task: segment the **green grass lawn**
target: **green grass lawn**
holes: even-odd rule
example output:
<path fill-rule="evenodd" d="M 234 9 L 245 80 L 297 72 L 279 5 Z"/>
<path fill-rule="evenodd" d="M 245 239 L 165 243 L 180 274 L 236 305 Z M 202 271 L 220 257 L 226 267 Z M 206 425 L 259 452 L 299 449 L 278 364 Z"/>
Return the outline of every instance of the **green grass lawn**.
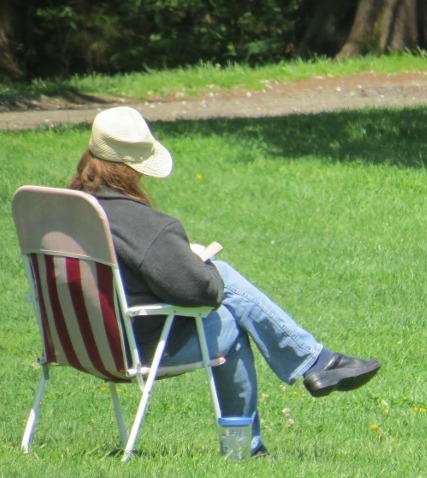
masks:
<path fill-rule="evenodd" d="M 329 348 L 365 357 L 376 357 L 384 364 L 378 376 L 364 389 L 317 400 L 308 395 L 300 382 L 291 387 L 280 383 L 257 354 L 260 409 L 265 443 L 278 459 L 232 464 L 221 459 L 214 419 L 203 371 L 158 383 L 137 447 L 138 455 L 125 465 L 113 452 L 118 449 L 119 439 L 108 394 L 97 381 L 70 370 L 53 368 L 30 456 L 20 454 L 20 441 L 41 371 L 33 364 L 40 349 L 37 328 L 30 306 L 24 300 L 27 290 L 11 217 L 10 202 L 14 191 L 22 184 L 65 186 L 90 136 L 88 125 L 0 134 L 0 192 L 2 253 L 0 267 L 1 305 L 0 345 L 2 393 L 0 404 L 0 477 L 106 477 L 234 477 L 238 473 L 250 477 L 426 477 L 427 376 L 426 367 L 427 174 L 426 107 L 291 116 L 280 118 L 167 122 L 152 124 L 156 137 L 173 152 L 176 168 L 169 179 L 146 182 L 160 209 L 180 218 L 194 242 L 217 240 L 224 245 L 222 256 L 269 294 Z M 130 385 L 119 388 L 129 417 L 136 412 L 138 393 Z"/>
<path fill-rule="evenodd" d="M 0 100 L 20 100 L 24 98 L 38 99 L 44 97 L 72 100 L 80 95 L 104 95 L 116 97 L 125 97 L 135 100 L 149 100 L 163 98 L 183 98 L 197 95 L 216 94 L 229 90 L 248 91 L 256 91 L 267 90 L 273 84 L 306 79 L 315 76 L 328 76 L 343 77 L 365 72 L 386 73 L 421 72 L 426 70 L 426 53 L 421 51 L 417 54 L 393 54 L 381 56 L 367 56 L 360 58 L 337 61 L 326 58 L 319 58 L 313 61 L 304 61 L 298 60 L 264 65 L 254 68 L 245 65 L 231 64 L 225 67 L 207 63 L 203 63 L 196 67 L 128 73 L 109 76 L 101 74 L 88 75 L 83 77 L 76 75 L 67 79 L 35 79 L 31 83 L 19 82 L 0 83 Z"/>

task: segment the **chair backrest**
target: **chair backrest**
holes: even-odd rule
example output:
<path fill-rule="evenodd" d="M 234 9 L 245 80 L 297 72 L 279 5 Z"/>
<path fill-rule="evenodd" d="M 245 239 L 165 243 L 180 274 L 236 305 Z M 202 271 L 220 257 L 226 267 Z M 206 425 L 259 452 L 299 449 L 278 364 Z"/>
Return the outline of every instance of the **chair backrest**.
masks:
<path fill-rule="evenodd" d="M 29 281 L 33 291 L 34 301 L 44 348 L 44 361 L 73 366 L 77 369 L 111 381 L 129 381 L 128 370 L 127 338 L 118 301 L 118 293 L 123 295 L 122 291 L 117 291 L 118 266 L 107 218 L 103 210 L 94 197 L 81 191 L 33 186 L 22 186 L 15 194 L 11 205 L 21 251 L 27 267 Z"/>

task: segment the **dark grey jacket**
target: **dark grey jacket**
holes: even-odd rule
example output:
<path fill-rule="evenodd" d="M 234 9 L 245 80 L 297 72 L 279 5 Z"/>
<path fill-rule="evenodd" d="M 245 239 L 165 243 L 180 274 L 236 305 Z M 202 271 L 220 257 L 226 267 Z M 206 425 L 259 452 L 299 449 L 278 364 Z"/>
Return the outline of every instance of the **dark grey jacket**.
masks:
<path fill-rule="evenodd" d="M 216 308 L 221 304 L 223 293 L 223 282 L 215 266 L 209 261 L 205 263 L 191 251 L 187 235 L 179 221 L 149 206 L 129 198 L 117 190 L 103 187 L 95 195 L 108 216 L 121 274 L 129 305 L 146 304 L 158 302 L 164 302 L 179 306 L 211 306 Z M 135 318 L 134 328 L 137 340 L 143 356 L 146 361 L 150 360 L 152 352 L 152 344 L 158 339 L 164 320 L 163 316 Z M 182 346 L 194 329 L 194 321 L 177 317 L 166 353 L 172 354 Z"/>

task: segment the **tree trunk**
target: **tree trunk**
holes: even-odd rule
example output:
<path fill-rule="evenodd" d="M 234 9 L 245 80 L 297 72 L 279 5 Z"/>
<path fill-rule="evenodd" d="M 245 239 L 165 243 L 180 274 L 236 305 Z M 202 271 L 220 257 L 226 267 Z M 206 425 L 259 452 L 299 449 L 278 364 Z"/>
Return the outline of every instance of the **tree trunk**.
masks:
<path fill-rule="evenodd" d="M 427 2 L 421 0 L 418 2 L 417 15 L 417 19 L 419 36 L 418 37 L 418 46 L 423 49 L 427 49 Z"/>
<path fill-rule="evenodd" d="M 340 49 L 344 43 L 351 25 L 356 7 L 354 0 L 304 0 L 302 7 L 302 14 L 307 27 L 302 36 L 297 50 L 297 54 L 302 57 L 314 56 L 312 54 L 334 56 Z"/>
<path fill-rule="evenodd" d="M 377 0 L 373 2 L 370 0 L 359 0 L 352 27 L 348 37 L 337 56 L 341 58 L 351 57 L 363 55 L 369 51 L 374 49 L 374 45 L 378 43 L 377 36 L 381 34 L 375 27 L 379 17 L 386 3 L 391 3 L 387 0 Z M 395 2 L 400 0 L 389 0 Z"/>
<path fill-rule="evenodd" d="M 306 29 L 302 36 L 298 52 L 300 56 L 318 54 L 341 58 L 355 57 L 369 53 L 384 53 L 394 51 L 414 50 L 418 47 L 425 48 L 427 44 L 426 22 L 427 18 L 427 0 L 305 0 L 302 6 L 308 20 Z"/>
<path fill-rule="evenodd" d="M 0 19 L 0 77 L 15 79 L 20 77 L 22 73 L 19 67 L 15 57 L 13 38 L 14 25 L 13 4 L 13 0 L 3 0 L 2 3 Z"/>
<path fill-rule="evenodd" d="M 407 49 L 415 49 L 418 43 L 417 0 L 377 0 L 373 2 L 369 0 L 360 0 L 349 36 L 337 56 L 339 58 L 344 58 L 358 56 L 371 52 L 385 53 L 389 51 L 403 51 Z"/>

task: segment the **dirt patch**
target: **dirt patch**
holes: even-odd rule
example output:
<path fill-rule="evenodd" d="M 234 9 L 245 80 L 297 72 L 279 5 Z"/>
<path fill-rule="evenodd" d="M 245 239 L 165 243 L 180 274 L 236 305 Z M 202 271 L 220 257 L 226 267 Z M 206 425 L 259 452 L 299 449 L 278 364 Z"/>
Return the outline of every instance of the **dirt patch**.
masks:
<path fill-rule="evenodd" d="M 137 103 L 121 98 L 91 97 L 81 97 L 68 102 L 54 102 L 48 98 L 41 98 L 36 101 L 22 101 L 20 105 L 3 105 L 0 114 L 0 129 L 7 130 L 25 129 L 43 126 L 54 126 L 64 123 L 74 123 L 91 122 L 96 113 L 105 108 L 115 105 L 128 105 L 136 108 L 150 121 L 171 121 L 185 119 L 205 119 L 219 117 L 235 118 L 277 116 L 306 113 L 314 113 L 338 110 L 371 107 L 377 108 L 388 107 L 403 107 L 419 105 L 427 105 L 427 71 L 404 74 L 379 74 L 365 73 L 349 77 L 339 77 L 323 76 L 284 84 L 266 80 L 262 91 L 252 92 L 248 91 L 212 92 L 205 96 L 192 99 L 170 99 L 159 101 L 148 101 Z"/>

